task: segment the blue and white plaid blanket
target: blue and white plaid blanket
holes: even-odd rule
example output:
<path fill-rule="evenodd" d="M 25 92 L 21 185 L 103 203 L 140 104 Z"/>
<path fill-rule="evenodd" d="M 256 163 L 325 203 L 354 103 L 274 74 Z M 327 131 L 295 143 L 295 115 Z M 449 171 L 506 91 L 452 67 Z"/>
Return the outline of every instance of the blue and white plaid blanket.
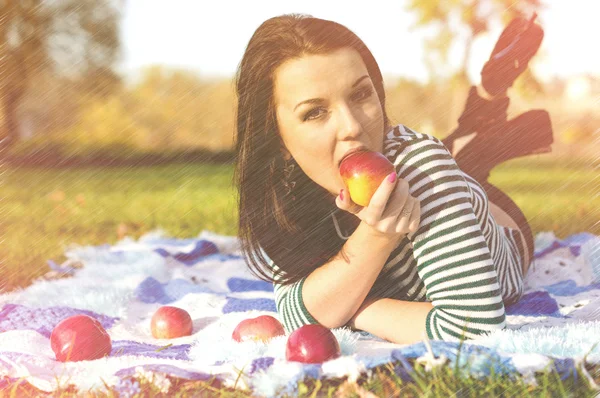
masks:
<path fill-rule="evenodd" d="M 294 392 L 298 381 L 304 378 L 347 378 L 352 381 L 376 366 L 393 361 L 400 376 L 408 377 L 410 358 L 445 357 L 452 363 L 458 359 L 472 375 L 487 375 L 493 367 L 496 373 L 521 374 L 533 382 L 532 374 L 553 367 L 563 375 L 588 376 L 578 365 L 586 354 L 589 362 L 600 362 L 600 347 L 592 349 L 600 338 L 600 237 L 587 233 L 575 234 L 562 241 L 549 232 L 536 235 L 535 261 L 526 280 L 526 293 L 520 302 L 507 308 L 508 329 L 462 344 L 433 341 L 404 346 L 387 342 L 367 333 L 353 332 L 345 328 L 333 329 L 343 351 L 340 358 L 320 364 L 306 365 L 285 360 L 286 335 L 268 342 L 236 342 L 231 339 L 232 331 L 241 320 L 265 314 L 277 316 L 272 285 L 256 279 L 245 266 L 237 238 L 204 231 L 194 239 L 174 239 L 157 230 L 135 241 L 127 237 L 116 244 L 91 247 L 71 246 L 65 251 L 68 261 L 59 265 L 49 260 L 51 272 L 25 289 L 0 296 L 0 386 L 22 378 L 42 391 L 53 391 L 71 384 L 82 390 L 103 390 L 106 384 L 126 394 L 132 387 L 130 376 L 149 377 L 164 391 L 168 391 L 171 379 L 207 380 L 216 376 L 224 385 L 252 390 L 256 395 L 271 396 Z M 110 356 L 98 360 L 66 363 L 56 361 L 48 340 L 54 326 L 67 317 L 82 312 L 99 320 L 111 336 L 113 347 Z M 150 334 L 150 320 L 156 308 L 167 304 L 186 309 L 195 321 L 192 336 L 169 340 L 156 340 Z"/>

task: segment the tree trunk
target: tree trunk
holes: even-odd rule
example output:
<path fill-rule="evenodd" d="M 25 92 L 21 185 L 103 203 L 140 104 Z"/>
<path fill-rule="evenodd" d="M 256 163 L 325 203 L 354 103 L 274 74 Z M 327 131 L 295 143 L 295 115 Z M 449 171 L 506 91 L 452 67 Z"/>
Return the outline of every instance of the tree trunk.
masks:
<path fill-rule="evenodd" d="M 19 140 L 19 124 L 17 112 L 21 95 L 22 94 L 18 90 L 7 88 L 3 94 L 2 97 L 4 116 L 4 136 L 0 141 L 0 156 L 7 156 L 7 150 Z"/>

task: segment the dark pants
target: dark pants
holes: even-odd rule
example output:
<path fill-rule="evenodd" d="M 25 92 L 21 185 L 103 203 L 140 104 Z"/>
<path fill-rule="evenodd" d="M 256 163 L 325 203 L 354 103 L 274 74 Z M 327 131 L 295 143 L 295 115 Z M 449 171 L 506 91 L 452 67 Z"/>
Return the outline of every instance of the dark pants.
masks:
<path fill-rule="evenodd" d="M 530 226 L 525 216 L 517 204 L 504 192 L 497 187 L 486 181 L 480 183 L 488 195 L 489 200 L 506 212 L 517 224 L 523 235 L 527 244 L 528 256 L 531 262 L 533 260 L 534 246 L 534 237 Z"/>
<path fill-rule="evenodd" d="M 550 146 L 553 142 L 553 132 L 550 118 L 548 112 L 544 110 L 529 110 L 511 120 L 498 122 L 494 129 L 477 133 L 475 137 L 460 150 L 455 159 L 461 170 L 479 182 L 485 190 L 489 199 L 503 210 L 516 222 L 523 234 L 528 247 L 529 259 L 533 260 L 534 244 L 534 237 L 530 226 L 525 216 L 517 204 L 504 191 L 488 182 L 491 170 L 499 164 L 512 159 L 530 155 Z M 483 119 L 490 117 L 483 108 L 480 112 L 475 112 L 470 117 L 479 116 Z M 441 142 L 448 143 L 451 148 L 452 141 L 446 138 Z M 466 117 L 468 110 L 464 110 L 460 120 Z M 459 136 L 463 133 L 459 131 Z"/>

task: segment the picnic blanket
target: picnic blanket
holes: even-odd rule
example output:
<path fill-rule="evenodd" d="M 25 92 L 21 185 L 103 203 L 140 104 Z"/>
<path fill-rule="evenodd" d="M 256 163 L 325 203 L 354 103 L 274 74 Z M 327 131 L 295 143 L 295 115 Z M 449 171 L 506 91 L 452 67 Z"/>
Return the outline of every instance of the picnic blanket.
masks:
<path fill-rule="evenodd" d="M 26 288 L 0 296 L 0 385 L 23 379 L 40 390 L 49 392 L 71 384 L 83 391 L 102 391 L 107 385 L 126 395 L 136 388 L 131 377 L 146 377 L 167 393 L 172 379 L 205 380 L 215 377 L 226 386 L 248 389 L 261 396 L 276 396 L 282 393 L 294 394 L 298 381 L 307 378 L 346 378 L 353 382 L 376 366 L 391 362 L 399 364 L 394 370 L 402 377 L 408 377 L 411 359 L 420 358 L 432 366 L 441 358 L 459 362 L 470 375 L 481 377 L 492 371 L 531 378 L 535 372 L 554 368 L 565 377 L 571 374 L 589 377 L 578 365 L 586 354 L 589 362 L 600 362 L 600 347 L 594 347 L 600 338 L 600 237 L 587 233 L 579 233 L 562 240 L 550 232 L 539 233 L 535 239 L 535 258 L 526 280 L 526 292 L 519 302 L 507 308 L 507 329 L 461 344 L 439 341 L 425 341 L 410 345 L 392 344 L 368 333 L 341 328 L 332 330 L 341 345 L 342 357 L 320 364 L 305 364 L 285 361 L 286 336 L 280 336 L 266 343 L 250 341 L 239 343 L 231 339 L 232 331 L 241 320 L 265 314 L 277 316 L 272 285 L 254 277 L 245 265 L 237 238 L 206 231 L 191 239 L 174 239 L 158 229 L 135 240 L 127 237 L 113 245 L 66 247 L 65 254 L 68 260 L 61 265 L 49 260 L 50 273 Z M 56 361 L 49 340 L 53 327 L 66 317 L 82 313 L 92 316 L 102 323 L 112 339 L 111 355 L 99 360 L 63 363 Z M 191 336 L 167 340 L 153 339 L 149 322 L 156 309 L 167 304 L 188 310 L 195 325 Z"/>

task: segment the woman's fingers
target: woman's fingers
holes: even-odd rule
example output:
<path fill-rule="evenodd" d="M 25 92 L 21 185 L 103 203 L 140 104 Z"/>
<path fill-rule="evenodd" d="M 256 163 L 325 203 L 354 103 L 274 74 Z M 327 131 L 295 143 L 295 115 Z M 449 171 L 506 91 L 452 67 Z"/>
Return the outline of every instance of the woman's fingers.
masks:
<path fill-rule="evenodd" d="M 418 230 L 420 224 L 420 220 L 421 212 L 420 202 L 417 200 L 414 205 L 412 211 L 408 225 L 410 233 L 413 234 Z"/>
<path fill-rule="evenodd" d="M 336 205 L 341 209 L 354 214 L 369 225 L 384 233 L 393 234 L 407 234 L 416 232 L 420 223 L 420 205 L 418 200 L 410 195 L 409 186 L 408 182 L 402 179 L 397 179 L 395 172 L 384 179 L 371 199 L 369 205 L 365 207 L 358 205 L 352 201 L 347 189 L 342 189 L 336 199 Z"/>
<path fill-rule="evenodd" d="M 349 212 L 355 214 L 359 212 L 363 207 L 353 202 L 350 198 L 349 193 L 347 189 L 342 189 L 336 199 L 336 205 L 341 209 Z"/>
<path fill-rule="evenodd" d="M 407 203 L 410 197 L 409 186 L 407 181 L 403 179 L 399 179 L 396 184 L 387 202 L 386 207 L 383 213 L 379 215 L 381 219 L 386 219 L 391 218 L 396 219 L 400 214 L 403 210 Z"/>
<path fill-rule="evenodd" d="M 405 204 L 399 213 L 397 220 L 398 220 L 396 226 L 395 232 L 399 232 L 408 233 L 410 220 L 413 214 L 415 205 L 418 201 L 411 196 L 407 200 Z"/>
<path fill-rule="evenodd" d="M 373 195 L 368 206 L 365 208 L 369 209 L 366 211 L 365 218 L 369 224 L 373 224 L 382 218 L 382 215 L 386 207 L 390 201 L 390 196 L 395 189 L 398 181 L 395 170 L 383 180 Z"/>

